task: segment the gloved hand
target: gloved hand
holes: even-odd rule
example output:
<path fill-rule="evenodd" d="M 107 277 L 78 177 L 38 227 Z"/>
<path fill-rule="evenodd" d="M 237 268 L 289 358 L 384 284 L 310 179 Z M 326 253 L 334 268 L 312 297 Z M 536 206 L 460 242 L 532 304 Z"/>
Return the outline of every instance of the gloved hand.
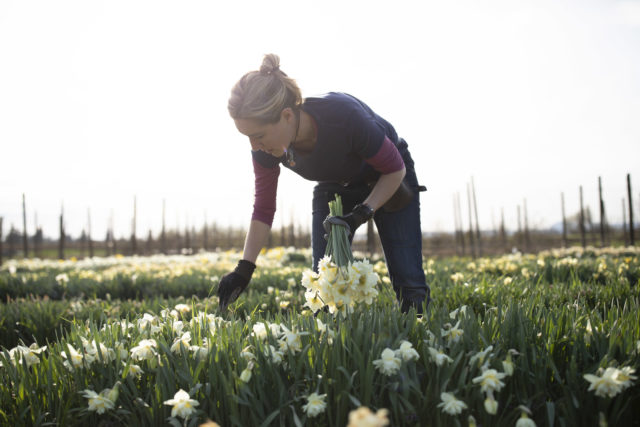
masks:
<path fill-rule="evenodd" d="M 346 226 L 349 235 L 354 235 L 358 227 L 366 222 L 374 216 L 374 211 L 368 204 L 357 204 L 350 213 L 342 216 L 327 216 L 323 223 L 326 233 L 325 238 L 327 238 L 331 224 Z"/>
<path fill-rule="evenodd" d="M 234 270 L 221 278 L 218 288 L 219 304 L 221 310 L 225 311 L 228 305 L 236 300 L 240 294 L 245 290 L 249 283 L 252 275 L 256 267 L 255 263 L 245 260 L 240 260 Z"/>

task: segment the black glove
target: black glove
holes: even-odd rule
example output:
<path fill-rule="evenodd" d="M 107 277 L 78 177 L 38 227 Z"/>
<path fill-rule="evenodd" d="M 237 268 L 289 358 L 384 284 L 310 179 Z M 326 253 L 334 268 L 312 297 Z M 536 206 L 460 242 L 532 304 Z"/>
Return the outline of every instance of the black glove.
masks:
<path fill-rule="evenodd" d="M 252 275 L 256 267 L 255 263 L 245 260 L 240 260 L 234 270 L 221 278 L 218 288 L 219 304 L 221 310 L 225 311 L 228 305 L 236 300 L 240 294 L 245 290 L 249 283 Z"/>
<path fill-rule="evenodd" d="M 331 224 L 336 225 L 341 225 L 347 227 L 347 231 L 350 235 L 354 235 L 358 227 L 366 222 L 374 216 L 374 211 L 368 204 L 357 204 L 349 214 L 341 216 L 327 216 L 323 223 L 326 233 L 325 238 L 327 238 Z"/>

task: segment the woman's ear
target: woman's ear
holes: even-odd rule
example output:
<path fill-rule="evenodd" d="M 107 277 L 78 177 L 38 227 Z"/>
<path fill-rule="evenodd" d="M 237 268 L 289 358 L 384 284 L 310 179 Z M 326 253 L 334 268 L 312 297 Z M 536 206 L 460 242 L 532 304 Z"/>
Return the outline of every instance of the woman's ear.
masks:
<path fill-rule="evenodd" d="M 294 113 L 292 108 L 291 107 L 287 107 L 283 109 L 281 113 L 281 118 L 283 118 L 286 120 L 285 121 L 289 122 L 295 119 L 295 113 Z"/>

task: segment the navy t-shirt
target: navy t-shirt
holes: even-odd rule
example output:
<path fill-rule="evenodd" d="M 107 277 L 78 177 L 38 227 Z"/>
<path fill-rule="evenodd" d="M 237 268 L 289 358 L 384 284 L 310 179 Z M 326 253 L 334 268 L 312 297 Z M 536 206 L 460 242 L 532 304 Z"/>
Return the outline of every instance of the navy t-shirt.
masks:
<path fill-rule="evenodd" d="M 403 168 L 404 164 L 396 147 L 398 143 L 398 136 L 392 125 L 374 112 L 363 102 L 348 94 L 332 92 L 325 95 L 306 98 L 301 108 L 313 118 L 317 129 L 316 142 L 312 151 L 307 153 L 298 152 L 289 146 L 294 161 L 290 165 L 286 155 L 276 157 L 260 150 L 252 151 L 255 176 L 255 199 L 252 219 L 271 225 L 275 214 L 277 185 L 281 164 L 306 179 L 319 182 L 350 183 L 374 182 L 382 173 L 391 173 Z"/>
<path fill-rule="evenodd" d="M 308 180 L 322 182 L 360 182 L 374 180 L 380 174 L 363 160 L 373 157 L 381 147 L 386 136 L 397 146 L 398 136 L 392 125 L 373 111 L 363 102 L 348 94 L 332 92 L 321 96 L 305 98 L 301 108 L 313 118 L 317 126 L 317 137 L 315 146 L 310 153 L 299 153 L 293 148 L 294 165 L 289 165 L 286 160 L 286 156 L 276 157 L 261 151 L 253 151 L 252 154 L 255 161 L 265 168 L 273 168 L 280 164 Z"/>

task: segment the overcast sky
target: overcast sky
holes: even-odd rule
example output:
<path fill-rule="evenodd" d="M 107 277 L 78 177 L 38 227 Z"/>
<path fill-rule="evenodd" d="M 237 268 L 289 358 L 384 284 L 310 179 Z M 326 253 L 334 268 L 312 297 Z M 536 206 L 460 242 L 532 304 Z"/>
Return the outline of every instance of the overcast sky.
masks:
<path fill-rule="evenodd" d="M 597 204 L 597 178 L 601 175 L 609 221 L 621 221 L 622 198 L 626 196 L 626 173 L 631 173 L 638 215 L 640 205 L 640 1 L 512 1 L 236 1 L 6 1 L 0 1 L 0 209 L 6 235 L 11 224 L 22 229 L 22 193 L 26 194 L 30 234 L 36 218 L 48 236 L 56 236 L 58 216 L 63 205 L 68 232 L 77 235 L 85 225 L 90 208 L 94 236 L 101 238 L 112 214 L 118 235 L 130 234 L 134 195 L 137 199 L 138 234 L 161 227 L 162 200 L 166 200 L 167 226 L 201 225 L 204 220 L 244 227 L 250 221 L 253 199 L 253 176 L 248 140 L 237 132 L 225 108 L 231 87 L 245 72 L 258 68 L 265 53 L 279 53 L 283 70 L 298 81 L 304 96 L 341 90 L 357 96 L 390 121 L 409 143 L 420 183 L 429 187 L 421 196 L 423 231 L 453 230 L 453 196 L 459 192 L 467 224 L 466 188 L 472 176 L 475 182 L 481 227 L 493 227 L 503 208 L 508 229 L 517 227 L 517 207 L 526 197 L 530 224 L 544 228 L 560 220 L 560 193 L 564 191 L 568 214 L 578 210 L 580 184 L 584 187 L 585 202 L 595 212 Z M 294 216 L 299 224 L 309 224 L 312 184 L 287 170 L 281 173 L 275 227 Z"/>

